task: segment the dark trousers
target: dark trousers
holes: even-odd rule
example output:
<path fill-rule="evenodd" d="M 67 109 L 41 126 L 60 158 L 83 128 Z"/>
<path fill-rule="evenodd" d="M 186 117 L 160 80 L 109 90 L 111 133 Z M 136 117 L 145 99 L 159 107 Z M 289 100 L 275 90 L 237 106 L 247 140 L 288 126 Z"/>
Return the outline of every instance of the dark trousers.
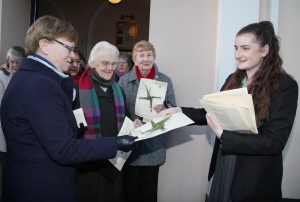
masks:
<path fill-rule="evenodd" d="M 157 202 L 157 190 L 158 180 L 159 166 L 132 166 L 126 165 L 124 168 L 124 182 L 123 180 L 124 186 L 124 202 Z"/>

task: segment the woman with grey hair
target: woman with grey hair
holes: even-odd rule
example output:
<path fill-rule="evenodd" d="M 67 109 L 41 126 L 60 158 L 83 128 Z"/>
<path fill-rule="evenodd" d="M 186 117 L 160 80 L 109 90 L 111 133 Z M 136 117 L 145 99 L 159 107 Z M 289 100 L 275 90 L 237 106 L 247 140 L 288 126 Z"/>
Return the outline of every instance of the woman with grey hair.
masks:
<path fill-rule="evenodd" d="M 5 91 L 13 75 L 18 69 L 20 64 L 25 56 L 25 49 L 19 46 L 13 46 L 8 50 L 6 59 L 6 63 L 1 66 L 0 70 L 0 106 L 1 104 L 2 98 Z M 7 152 L 6 151 L 6 144 L 3 133 L 1 123 L 0 121 L 0 152 Z M 2 168 L 2 153 L 1 154 L 1 161 L 0 163 Z"/>
<path fill-rule="evenodd" d="M 19 46 L 13 46 L 8 50 L 6 59 L 6 63 L 1 66 L 0 69 L 0 107 L 3 95 L 11 79 L 13 74 L 18 70 L 20 64 L 25 56 L 25 49 Z M 4 154 L 7 150 L 6 147 L 6 143 L 2 129 L 1 122 L 0 120 L 0 176 L 2 176 L 2 172 L 4 165 L 5 167 Z M 2 183 L 0 180 L 0 199 L 2 195 Z M 0 177 L 1 180 L 3 178 L 1 177 Z"/>
<path fill-rule="evenodd" d="M 20 64 L 25 56 L 25 51 L 23 47 L 17 46 L 13 46 L 8 50 L 6 59 L 6 63 L 1 66 L 1 70 L 5 72 L 3 73 L 6 75 L 14 74 L 18 69 Z"/>
<path fill-rule="evenodd" d="M 119 61 L 118 66 L 115 71 L 115 78 L 116 82 L 118 82 L 121 76 L 125 75 L 125 74 L 130 72 L 132 68 L 133 64 L 133 62 L 131 58 L 131 55 L 128 53 L 121 52 L 119 56 Z"/>
<path fill-rule="evenodd" d="M 118 64 L 119 51 L 115 46 L 107 42 L 103 41 L 98 43 L 97 43 L 91 51 L 88 63 L 89 66 L 82 75 L 78 85 L 77 95 L 75 101 L 75 108 L 82 108 L 86 117 L 88 127 L 84 133 L 80 138 L 87 139 L 109 137 L 115 137 L 119 133 L 125 117 L 128 113 L 126 109 L 124 92 L 114 80 L 114 71 Z M 77 186 L 78 202 L 92 201 L 111 202 L 122 202 L 122 190 L 123 172 L 114 167 L 108 160 L 100 160 L 102 161 L 97 161 L 85 163 L 78 165 L 77 174 Z M 138 120 L 134 122 L 136 127 L 142 123 Z"/>
<path fill-rule="evenodd" d="M 1 66 L 0 70 L 0 106 L 1 104 L 2 98 L 10 80 L 11 80 L 12 76 L 18 69 L 20 64 L 25 56 L 25 49 L 19 46 L 13 46 L 8 50 L 6 59 L 6 63 Z M 1 125 L 1 121 L 0 124 L 0 152 L 6 152 L 6 144 L 3 133 Z M 2 159 L 0 163 L 1 165 L 2 168 Z"/>

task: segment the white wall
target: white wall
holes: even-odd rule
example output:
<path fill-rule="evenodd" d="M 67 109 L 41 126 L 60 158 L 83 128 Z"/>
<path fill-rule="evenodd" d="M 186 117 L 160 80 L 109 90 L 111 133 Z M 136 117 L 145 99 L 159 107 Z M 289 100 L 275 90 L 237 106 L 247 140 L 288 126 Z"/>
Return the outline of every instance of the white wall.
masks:
<path fill-rule="evenodd" d="M 178 106 L 187 106 L 200 107 L 199 99 L 206 94 L 214 91 L 214 86 L 212 82 L 215 78 L 215 63 L 218 10 L 218 0 L 151 0 L 150 19 L 150 27 L 149 40 L 156 46 L 157 58 L 156 62 L 160 70 L 171 77 L 174 85 Z M 207 176 L 211 152 L 207 127 L 189 126 L 177 130 L 167 135 L 168 146 L 166 163 L 161 167 L 159 176 L 158 197 L 158 202 L 196 202 L 203 201 L 205 196 L 207 184 Z"/>
<path fill-rule="evenodd" d="M 236 33 L 244 26 L 251 23 L 258 21 L 259 17 L 259 0 L 219 0 L 218 27 L 217 48 L 217 52 L 216 61 L 217 59 L 216 68 L 216 87 L 215 91 L 219 91 L 224 83 L 229 74 L 235 71 L 236 67 L 235 58 L 234 52 L 235 53 L 234 47 L 235 37 Z M 241 8 L 247 8 L 247 10 L 252 12 L 245 12 L 245 9 L 239 9 Z"/>
<path fill-rule="evenodd" d="M 178 106 L 200 107 L 198 100 L 205 94 L 217 91 L 221 86 L 229 73 L 233 72 L 235 68 L 234 52 L 233 45 L 236 32 L 245 25 L 260 20 L 271 20 L 282 39 L 282 54 L 286 70 L 295 76 L 299 84 L 300 77 L 297 59 L 298 54 L 300 27 L 299 21 L 300 17 L 297 11 L 300 7 L 300 1 L 296 0 L 167 0 L 151 0 L 150 25 L 149 39 L 155 46 L 157 50 L 157 63 L 160 70 L 170 76 L 174 84 Z M 180 202 L 185 201 L 189 202 L 204 201 L 205 194 L 207 187 L 207 173 L 210 161 L 211 149 L 209 131 L 206 127 L 191 126 L 178 129 L 167 135 L 168 146 L 166 163 L 160 168 L 158 202 Z M 291 137 L 284 152 L 284 163 L 283 196 L 287 198 L 300 198 L 300 160 L 297 146 L 300 142 L 298 136 L 300 128 L 295 124 Z M 295 123 L 300 123 L 298 114 Z"/>
<path fill-rule="evenodd" d="M 24 46 L 24 40 L 26 32 L 29 27 L 30 17 L 30 0 L 1 0 L 1 4 L 2 6 L 0 12 L 1 18 L 0 16 L 1 21 L 0 28 L 1 32 L 0 39 L 0 63 L 2 64 L 5 60 L 7 51 L 10 47 L 15 45 Z"/>

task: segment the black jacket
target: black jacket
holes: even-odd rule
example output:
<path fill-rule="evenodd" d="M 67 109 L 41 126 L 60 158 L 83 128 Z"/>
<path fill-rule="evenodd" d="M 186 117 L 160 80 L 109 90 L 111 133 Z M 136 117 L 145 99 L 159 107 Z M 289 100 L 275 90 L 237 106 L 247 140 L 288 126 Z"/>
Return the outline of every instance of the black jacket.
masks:
<path fill-rule="evenodd" d="M 297 108 L 298 92 L 298 86 L 296 81 L 286 74 L 281 74 L 279 78 L 280 87 L 278 91 L 270 93 L 270 109 L 269 118 L 259 129 L 259 133 L 255 135 L 244 134 L 225 130 L 222 135 L 222 152 L 231 153 L 237 155 L 233 180 L 231 191 L 231 197 L 233 201 L 249 201 L 253 202 L 258 201 L 280 201 L 282 196 L 281 189 L 281 185 L 283 173 L 283 169 L 282 152 L 286 144 L 292 129 Z M 183 108 L 183 112 L 189 117 L 194 120 L 197 125 L 206 125 L 205 113 L 204 109 Z M 208 178 L 210 180 L 214 173 L 215 167 L 220 141 L 216 139 L 210 166 Z"/>

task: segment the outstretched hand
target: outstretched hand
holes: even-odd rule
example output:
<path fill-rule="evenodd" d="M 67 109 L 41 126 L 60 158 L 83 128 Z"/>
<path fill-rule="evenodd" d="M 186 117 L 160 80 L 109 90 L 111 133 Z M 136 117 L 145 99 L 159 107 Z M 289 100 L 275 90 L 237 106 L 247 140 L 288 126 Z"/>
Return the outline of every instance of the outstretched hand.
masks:
<path fill-rule="evenodd" d="M 128 135 L 125 135 L 121 136 L 117 136 L 117 149 L 125 152 L 128 152 L 134 148 L 135 139 L 139 138 L 137 137 Z"/>
<path fill-rule="evenodd" d="M 162 111 L 155 116 L 155 118 L 159 117 L 163 117 L 164 116 L 173 114 L 178 112 L 182 112 L 182 109 L 179 107 L 170 107 L 172 108 L 168 108 Z"/>
<path fill-rule="evenodd" d="M 223 129 L 221 125 L 219 123 L 217 119 L 214 115 L 210 114 L 207 113 L 206 116 L 207 124 L 216 135 L 219 138 L 217 139 L 221 139 L 222 133 L 223 133 Z"/>

